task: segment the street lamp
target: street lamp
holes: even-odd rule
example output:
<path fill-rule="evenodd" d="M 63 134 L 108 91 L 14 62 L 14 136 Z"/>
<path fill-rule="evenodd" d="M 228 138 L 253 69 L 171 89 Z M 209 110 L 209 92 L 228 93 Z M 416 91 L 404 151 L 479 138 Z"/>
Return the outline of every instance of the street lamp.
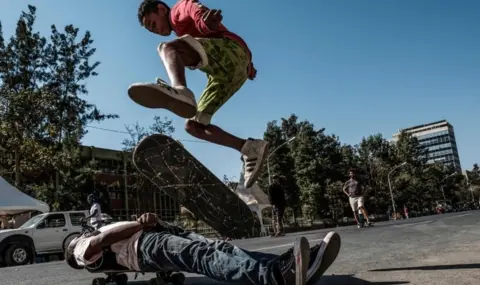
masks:
<path fill-rule="evenodd" d="M 283 143 L 272 151 L 268 156 L 267 159 L 267 169 L 269 181 L 269 184 L 271 184 L 271 177 L 269 164 L 269 160 L 272 155 L 279 149 L 283 146 L 290 143 L 297 138 L 295 137 L 297 136 L 293 136 L 285 142 Z"/>
<path fill-rule="evenodd" d="M 396 216 L 396 212 L 394 198 L 392 190 L 391 182 L 390 179 L 390 175 L 397 169 L 407 164 L 407 162 L 404 162 L 396 166 L 389 172 L 387 176 L 389 187 L 392 203 L 393 211 L 395 214 Z"/>
<path fill-rule="evenodd" d="M 441 180 L 441 185 L 440 185 L 443 197 L 443 199 L 445 202 L 446 204 L 446 199 L 443 187 L 443 182 L 447 179 L 457 174 L 456 172 L 453 173 L 447 176 Z"/>

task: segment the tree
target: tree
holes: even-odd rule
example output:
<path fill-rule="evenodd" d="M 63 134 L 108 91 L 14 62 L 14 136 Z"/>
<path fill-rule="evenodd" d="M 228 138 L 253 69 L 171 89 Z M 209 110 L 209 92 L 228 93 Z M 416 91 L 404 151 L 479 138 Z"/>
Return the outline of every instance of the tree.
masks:
<path fill-rule="evenodd" d="M 359 145 L 356 146 L 356 152 L 358 153 L 357 164 L 358 162 L 357 174 L 364 182 L 367 187 L 367 199 L 369 211 L 372 213 L 383 213 L 387 211 L 389 205 L 391 205 L 391 199 L 387 177 L 389 172 L 394 166 L 395 160 L 393 157 L 394 148 L 381 134 L 375 134 L 362 139 Z M 398 193 L 397 188 L 394 193 Z"/>
<path fill-rule="evenodd" d="M 380 134 L 371 135 L 365 138 L 356 146 L 341 144 L 340 139 L 333 134 L 327 134 L 324 128 L 317 129 L 307 120 L 299 121 L 297 115 L 293 114 L 286 118 L 282 118 L 281 128 L 273 121 L 268 123 L 264 137 L 270 144 L 275 153 L 270 155 L 269 164 L 271 173 L 285 177 L 285 174 L 293 173 L 293 179 L 289 179 L 292 183 L 296 183 L 299 191 L 294 194 L 298 197 L 302 206 L 303 215 L 311 219 L 316 218 L 337 217 L 350 212 L 341 205 L 349 205 L 341 193 L 341 189 L 347 177 L 347 173 L 350 168 L 356 169 L 357 175 L 366 185 L 366 198 L 370 213 L 385 213 L 392 203 L 388 181 L 388 174 L 391 173 L 393 195 L 397 208 L 407 204 L 411 209 L 420 210 L 424 208 L 429 208 L 437 202 L 443 199 L 443 191 L 448 201 L 457 201 L 465 194 L 460 186 L 462 180 L 460 176 L 447 181 L 443 181 L 450 171 L 442 165 L 427 164 L 428 153 L 416 138 L 406 132 L 402 132 L 395 143 L 391 143 Z M 261 179 L 264 184 L 269 175 L 264 172 Z M 275 150 L 280 146 L 293 137 L 297 139 Z M 405 161 L 406 165 L 391 172 L 395 167 Z M 291 156 L 292 162 L 288 162 Z"/>
<path fill-rule="evenodd" d="M 132 125 L 126 125 L 125 127 L 129 135 L 129 138 L 123 140 L 122 144 L 125 151 L 132 151 L 139 142 L 144 138 L 149 136 L 153 134 L 160 134 L 170 136 L 175 132 L 172 121 L 166 117 L 162 118 L 159 116 L 154 116 L 152 125 L 147 129 L 143 127 L 137 122 Z"/>
<path fill-rule="evenodd" d="M 397 163 L 403 162 L 407 162 L 411 166 L 421 167 L 425 165 L 427 161 L 427 157 L 428 153 L 427 149 L 422 146 L 419 142 L 418 139 L 405 131 L 402 131 L 399 136 L 397 141 L 395 144 L 394 152 Z"/>
<path fill-rule="evenodd" d="M 345 197 L 344 193 L 342 191 L 344 184 L 340 181 L 333 182 L 333 183 L 328 180 L 327 183 L 326 191 L 325 195 L 328 200 L 328 207 L 329 211 L 327 214 L 328 216 L 334 218 L 332 219 L 337 219 L 341 218 L 345 216 L 345 208 L 349 208 L 349 204 Z"/>
<path fill-rule="evenodd" d="M 472 185 L 480 186 L 480 169 L 478 164 L 476 163 L 475 162 L 471 171 L 467 171 L 467 175 L 468 179 Z"/>
<path fill-rule="evenodd" d="M 153 123 L 147 128 L 143 127 L 137 122 L 132 125 L 126 125 L 125 127 L 128 133 L 129 138 L 124 139 L 122 143 L 124 151 L 132 153 L 135 147 L 142 139 L 154 134 L 162 134 L 171 136 L 174 133 L 175 129 L 172 124 L 172 121 L 166 117 L 162 118 L 156 115 L 153 119 Z M 142 201 L 141 197 L 146 197 L 155 194 L 148 191 L 148 186 L 150 182 L 145 177 L 132 167 L 131 169 L 132 173 L 132 177 L 134 177 L 135 181 L 132 186 L 132 190 L 135 194 L 136 207 L 139 212 L 145 212 L 148 210 L 139 202 Z M 124 184 L 123 180 L 120 184 Z"/>
<path fill-rule="evenodd" d="M 233 177 L 229 177 L 225 175 L 223 177 L 223 182 L 229 189 L 234 190 L 236 189 L 238 185 L 238 181 L 236 181 Z"/>
<path fill-rule="evenodd" d="M 324 135 L 323 133 L 324 129 L 315 130 L 314 125 L 307 121 L 299 122 L 301 131 L 298 135 L 291 155 L 294 157 L 296 178 L 300 189 L 303 212 L 309 219 L 320 218 L 324 215 L 327 208 L 327 201 L 325 197 L 325 179 L 328 165 L 323 161 L 324 157 L 321 155 L 323 144 Z"/>
<path fill-rule="evenodd" d="M 44 48 L 46 40 L 37 33 L 33 33 L 33 25 L 35 21 L 35 10 L 34 6 L 29 6 L 29 13 L 23 12 L 18 20 L 15 34 L 6 45 L 3 36 L 3 31 L 0 31 L 0 77 L 1 81 L 0 94 L 2 106 L 2 119 L 0 127 L 0 132 L 2 147 L 6 153 L 15 154 L 11 156 L 4 156 L 1 163 L 4 169 L 15 174 L 15 185 L 20 186 L 20 171 L 22 154 L 30 154 L 27 150 L 23 149 L 25 140 L 33 139 L 29 146 L 35 146 L 34 134 L 41 124 L 44 113 L 42 109 L 37 107 L 38 102 L 49 103 L 51 98 L 46 94 L 38 89 L 36 79 L 43 77 L 44 71 L 34 63 L 43 63 Z"/>
<path fill-rule="evenodd" d="M 0 163 L 6 171 L 15 173 L 15 183 L 22 189 L 44 199 L 56 210 L 74 207 L 89 189 L 94 173 L 93 169 L 86 169 L 81 159 L 81 140 L 86 133 L 86 126 L 90 123 L 119 117 L 103 114 L 94 106 L 81 97 L 87 94 L 86 81 L 92 76 L 97 76 L 95 70 L 100 62 L 92 62 L 91 58 L 96 51 L 92 46 L 93 41 L 88 31 L 79 39 L 79 29 L 67 24 L 63 32 L 59 32 L 53 24 L 49 42 L 33 29 L 36 17 L 36 8 L 28 5 L 28 12 L 22 12 L 17 24 L 16 33 L 5 46 L 3 37 L 0 37 L 0 66 L 2 117 L 0 124 L 0 143 L 5 152 L 15 154 L 2 156 Z"/>

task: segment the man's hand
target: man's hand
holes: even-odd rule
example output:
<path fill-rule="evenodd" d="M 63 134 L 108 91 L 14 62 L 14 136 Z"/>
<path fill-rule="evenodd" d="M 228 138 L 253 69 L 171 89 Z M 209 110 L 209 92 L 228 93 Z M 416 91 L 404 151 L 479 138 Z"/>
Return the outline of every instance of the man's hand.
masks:
<path fill-rule="evenodd" d="M 203 16 L 203 20 L 205 24 L 209 29 L 213 31 L 217 30 L 223 18 L 221 10 L 211 9 L 213 10 L 207 10 Z"/>
<path fill-rule="evenodd" d="M 157 223 L 157 218 L 155 214 L 151 213 L 145 213 L 144 215 L 143 213 L 137 221 L 138 222 L 146 227 L 152 227 L 156 225 Z"/>

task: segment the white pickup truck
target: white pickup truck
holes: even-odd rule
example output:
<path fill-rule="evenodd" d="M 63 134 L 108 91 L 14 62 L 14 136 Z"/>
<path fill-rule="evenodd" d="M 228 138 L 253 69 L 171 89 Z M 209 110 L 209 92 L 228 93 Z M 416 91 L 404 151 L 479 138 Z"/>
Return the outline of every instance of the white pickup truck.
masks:
<path fill-rule="evenodd" d="M 81 231 L 80 219 L 87 217 L 88 211 L 70 211 L 66 212 L 52 212 L 38 215 L 33 217 L 24 224 L 19 229 L 0 230 L 0 266 L 16 266 L 34 262 L 36 256 L 57 254 L 62 258 L 64 250 L 71 240 L 80 235 Z"/>

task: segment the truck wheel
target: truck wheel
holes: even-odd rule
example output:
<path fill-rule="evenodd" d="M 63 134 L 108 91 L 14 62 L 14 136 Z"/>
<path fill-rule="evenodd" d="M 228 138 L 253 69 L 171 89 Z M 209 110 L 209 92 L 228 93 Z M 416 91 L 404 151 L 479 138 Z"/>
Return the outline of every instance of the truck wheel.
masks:
<path fill-rule="evenodd" d="M 28 245 L 24 244 L 13 244 L 6 250 L 5 257 L 6 262 L 8 266 L 15 266 L 24 265 L 28 263 L 31 257 L 30 247 Z"/>

